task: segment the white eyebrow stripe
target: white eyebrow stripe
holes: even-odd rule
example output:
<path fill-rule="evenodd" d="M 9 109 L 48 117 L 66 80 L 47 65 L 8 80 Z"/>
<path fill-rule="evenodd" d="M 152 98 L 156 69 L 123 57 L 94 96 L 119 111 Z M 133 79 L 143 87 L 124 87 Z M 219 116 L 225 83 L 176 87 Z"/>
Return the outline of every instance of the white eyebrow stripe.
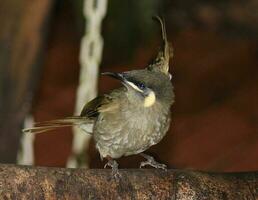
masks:
<path fill-rule="evenodd" d="M 126 80 L 126 83 L 132 87 L 134 89 L 142 93 L 143 93 L 143 90 L 139 89 L 134 83 Z"/>

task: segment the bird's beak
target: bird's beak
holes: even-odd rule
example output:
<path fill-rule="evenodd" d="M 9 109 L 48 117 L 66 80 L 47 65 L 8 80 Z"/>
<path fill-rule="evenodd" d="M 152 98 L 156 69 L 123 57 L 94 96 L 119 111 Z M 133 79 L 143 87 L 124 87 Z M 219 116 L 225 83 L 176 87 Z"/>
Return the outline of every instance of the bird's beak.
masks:
<path fill-rule="evenodd" d="M 104 72 L 100 74 L 102 75 L 106 75 L 121 81 L 124 83 L 125 83 L 125 79 L 121 73 L 111 72 Z"/>
<path fill-rule="evenodd" d="M 128 81 L 122 73 L 108 72 L 103 72 L 105 73 L 101 73 L 101 75 L 106 75 L 121 81 L 123 85 L 127 87 L 128 88 L 132 88 L 137 91 L 140 92 L 142 92 L 142 90 L 141 90 L 132 82 Z"/>

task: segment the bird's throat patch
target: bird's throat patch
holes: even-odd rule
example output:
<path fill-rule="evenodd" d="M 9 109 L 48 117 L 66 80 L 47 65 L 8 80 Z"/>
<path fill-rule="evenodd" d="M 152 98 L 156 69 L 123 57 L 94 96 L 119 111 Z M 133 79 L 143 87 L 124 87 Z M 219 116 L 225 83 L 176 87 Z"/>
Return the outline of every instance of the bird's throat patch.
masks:
<path fill-rule="evenodd" d="M 155 93 L 152 91 L 148 94 L 149 95 L 145 97 L 144 102 L 144 107 L 149 107 L 153 105 L 155 103 L 156 99 Z"/>

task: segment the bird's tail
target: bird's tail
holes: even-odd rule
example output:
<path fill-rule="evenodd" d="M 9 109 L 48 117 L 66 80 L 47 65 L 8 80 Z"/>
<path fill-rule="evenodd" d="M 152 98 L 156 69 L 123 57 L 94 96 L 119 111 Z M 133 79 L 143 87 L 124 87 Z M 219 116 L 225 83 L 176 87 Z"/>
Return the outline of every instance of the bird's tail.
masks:
<path fill-rule="evenodd" d="M 93 122 L 88 118 L 79 116 L 75 116 L 73 117 L 68 117 L 63 119 L 59 119 L 47 121 L 35 123 L 35 127 L 29 128 L 22 129 L 23 133 L 33 133 L 35 134 L 50 131 L 59 128 L 77 126 L 79 126 L 83 124 L 89 124 Z"/>

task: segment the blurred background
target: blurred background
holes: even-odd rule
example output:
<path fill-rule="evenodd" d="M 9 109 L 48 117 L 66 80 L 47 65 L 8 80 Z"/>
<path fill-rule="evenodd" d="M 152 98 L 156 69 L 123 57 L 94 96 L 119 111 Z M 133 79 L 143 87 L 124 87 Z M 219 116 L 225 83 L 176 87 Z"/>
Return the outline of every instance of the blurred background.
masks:
<path fill-rule="evenodd" d="M 147 151 L 157 159 L 172 168 L 205 170 L 210 171 L 245 171 L 258 170 L 258 29 L 258 0 L 248 0 L 207 1 L 199 0 L 191 1 L 181 0 L 113 0 L 107 2 L 105 16 L 98 30 L 103 38 L 103 48 L 99 71 L 121 71 L 144 68 L 157 52 L 161 41 L 159 27 L 150 19 L 154 15 L 161 14 L 165 18 L 169 40 L 173 43 L 175 53 L 170 66 L 170 71 L 173 76 L 172 81 L 175 88 L 176 101 L 172 108 L 172 121 L 170 131 L 160 143 Z M 85 21 L 85 8 L 83 13 L 83 6 L 88 0 L 0 0 L 0 144 L 0 163 L 11 163 L 31 164 L 39 166 L 67 166 L 68 159 L 73 153 L 73 129 L 67 128 L 40 134 L 31 139 L 31 144 L 24 143 L 21 130 L 24 126 L 24 121 L 30 121 L 28 116 L 33 116 L 34 121 L 44 121 L 74 115 L 80 73 L 88 73 L 81 70 L 79 57 L 82 46 L 82 39 L 90 21 Z M 94 141 L 90 142 L 76 158 L 77 166 L 88 166 L 92 168 L 101 168 L 105 164 L 100 161 L 98 152 L 94 149 Z M 95 76 L 98 83 L 98 93 L 102 94 L 122 85 L 109 78 Z M 138 167 L 141 157 L 131 156 L 117 160 L 122 168 Z M 93 8 L 101 4 L 103 0 L 95 0 Z M 23 157 L 33 156 L 29 159 L 18 160 L 21 153 Z M 24 150 L 24 144 L 29 146 L 30 153 Z"/>

